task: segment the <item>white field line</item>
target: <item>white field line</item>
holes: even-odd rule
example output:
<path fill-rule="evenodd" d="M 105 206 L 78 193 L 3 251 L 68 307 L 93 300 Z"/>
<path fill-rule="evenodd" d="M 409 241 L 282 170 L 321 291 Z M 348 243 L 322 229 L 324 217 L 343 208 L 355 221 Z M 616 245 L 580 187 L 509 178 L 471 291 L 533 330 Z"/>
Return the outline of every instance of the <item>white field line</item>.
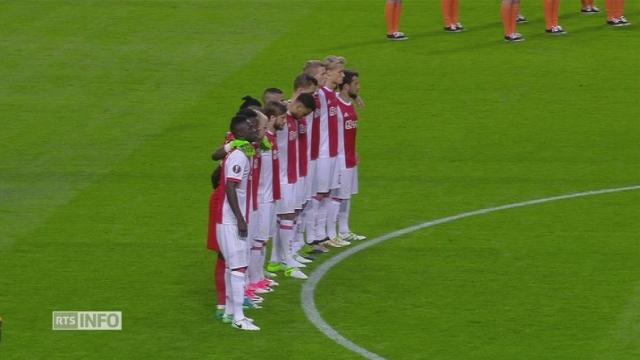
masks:
<path fill-rule="evenodd" d="M 352 351 L 357 353 L 368 359 L 377 360 L 383 360 L 384 358 L 357 345 L 343 336 L 330 326 L 320 315 L 315 303 L 315 290 L 317 285 L 327 272 L 337 264 L 350 256 L 367 248 L 388 240 L 426 228 L 466 218 L 504 210 L 557 201 L 590 196 L 627 191 L 640 190 L 640 185 L 598 190 L 562 195 L 514 203 L 490 208 L 486 208 L 450 216 L 426 222 L 388 233 L 370 240 L 365 241 L 329 259 L 313 271 L 303 286 L 301 292 L 301 302 L 306 315 L 313 324 L 330 339 Z"/>

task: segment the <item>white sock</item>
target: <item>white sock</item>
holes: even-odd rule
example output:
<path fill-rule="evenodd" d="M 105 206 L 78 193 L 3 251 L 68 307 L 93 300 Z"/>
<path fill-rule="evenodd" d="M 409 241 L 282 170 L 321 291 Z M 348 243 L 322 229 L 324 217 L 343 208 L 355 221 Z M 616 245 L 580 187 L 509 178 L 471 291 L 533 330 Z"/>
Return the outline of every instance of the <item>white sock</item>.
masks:
<path fill-rule="evenodd" d="M 267 241 L 265 241 L 261 251 L 260 254 L 259 265 L 260 279 L 259 281 L 266 278 L 264 269 L 266 264 L 265 265 L 266 257 Z"/>
<path fill-rule="evenodd" d="M 338 214 L 339 210 L 340 210 L 341 200 L 336 198 L 331 198 L 328 208 L 327 215 L 327 236 L 332 239 L 337 236 L 336 230 L 336 226 Z"/>
<path fill-rule="evenodd" d="M 254 284 L 261 280 L 262 280 L 262 275 L 263 259 L 262 254 L 263 252 L 264 242 L 257 240 L 253 240 L 253 243 L 251 249 L 249 265 L 248 270 L 248 280 L 249 284 Z"/>
<path fill-rule="evenodd" d="M 280 224 L 278 230 L 280 238 L 282 242 L 282 251 L 283 249 L 282 257 L 283 261 L 289 266 L 293 265 L 292 261 L 293 251 L 294 229 L 294 221 L 290 220 L 280 220 Z"/>
<path fill-rule="evenodd" d="M 343 199 L 341 203 L 340 210 L 338 214 L 338 218 L 339 234 L 346 234 L 351 232 L 349 226 L 349 218 L 351 203 L 351 199 Z"/>
<path fill-rule="evenodd" d="M 326 230 L 327 220 L 327 213 L 330 201 L 331 201 L 329 197 L 325 197 L 321 199 L 316 215 L 316 240 L 324 240 L 327 236 Z"/>
<path fill-rule="evenodd" d="M 299 233 L 299 228 L 303 227 L 301 223 L 298 221 L 294 221 L 294 237 L 292 243 L 292 253 L 294 254 L 298 252 L 302 247 L 304 243 L 303 237 L 303 233 Z"/>
<path fill-rule="evenodd" d="M 238 321 L 244 318 L 243 308 L 244 294 L 245 274 L 241 272 L 237 271 L 231 271 L 230 274 L 231 286 L 233 302 L 233 311 L 234 321 Z"/>
<path fill-rule="evenodd" d="M 306 241 L 307 243 L 311 243 L 312 241 L 317 240 L 315 237 L 316 233 L 315 229 L 316 215 L 319 204 L 319 201 L 314 198 L 307 205 L 303 211 L 305 224 L 305 228 L 307 236 Z"/>
<path fill-rule="evenodd" d="M 270 258 L 270 262 L 274 263 L 278 263 L 282 262 L 282 242 L 280 237 L 280 233 L 279 229 L 280 225 L 280 220 L 278 220 L 276 226 L 277 226 L 277 230 L 275 235 L 273 239 L 272 246 L 271 254 Z"/>
<path fill-rule="evenodd" d="M 231 270 L 227 268 L 226 270 L 225 268 L 225 289 L 226 287 L 225 293 L 226 299 L 225 314 L 228 315 L 232 315 L 233 313 L 233 302 L 231 282 Z"/>
<path fill-rule="evenodd" d="M 306 228 L 306 218 L 305 218 L 307 213 L 305 210 L 307 206 L 305 206 L 302 211 L 298 216 L 297 220 L 296 221 L 296 247 L 297 247 L 299 251 L 301 249 L 305 242 L 304 235 Z"/>

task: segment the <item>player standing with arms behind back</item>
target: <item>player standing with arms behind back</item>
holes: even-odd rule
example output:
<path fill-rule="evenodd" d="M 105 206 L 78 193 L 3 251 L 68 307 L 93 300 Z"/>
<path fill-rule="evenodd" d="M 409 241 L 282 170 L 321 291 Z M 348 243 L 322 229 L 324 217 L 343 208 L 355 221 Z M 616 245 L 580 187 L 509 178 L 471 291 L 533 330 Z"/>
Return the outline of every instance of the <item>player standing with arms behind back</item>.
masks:
<path fill-rule="evenodd" d="M 342 84 L 338 87 L 340 91 L 338 94 L 339 106 L 339 117 L 341 133 L 341 150 L 339 156 L 339 160 L 341 164 L 340 174 L 339 178 L 340 186 L 332 196 L 340 200 L 340 207 L 337 218 L 339 238 L 344 241 L 365 240 L 365 236 L 355 234 L 350 230 L 349 223 L 349 218 L 351 206 L 351 199 L 353 195 L 358 193 L 358 157 L 356 149 L 356 139 L 358 124 L 358 115 L 355 109 L 353 102 L 359 95 L 360 83 L 358 72 L 346 70 Z"/>

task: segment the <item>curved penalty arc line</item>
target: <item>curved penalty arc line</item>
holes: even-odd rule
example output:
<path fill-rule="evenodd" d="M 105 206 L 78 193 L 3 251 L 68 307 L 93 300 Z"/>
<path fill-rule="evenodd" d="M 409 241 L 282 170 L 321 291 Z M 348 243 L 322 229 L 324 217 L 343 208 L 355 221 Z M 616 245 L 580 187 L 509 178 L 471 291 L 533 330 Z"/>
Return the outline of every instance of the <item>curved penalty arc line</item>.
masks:
<path fill-rule="evenodd" d="M 520 202 L 462 213 L 429 221 L 385 234 L 357 245 L 327 260 L 312 272 L 301 289 L 301 301 L 304 312 L 313 325 L 332 340 L 342 346 L 371 360 L 384 360 L 385 358 L 358 345 L 343 336 L 334 329 L 321 317 L 315 303 L 315 289 L 320 281 L 330 269 L 346 258 L 365 249 L 391 239 L 423 229 L 465 218 L 511 209 L 557 201 L 590 196 L 636 190 L 640 190 L 640 185 L 605 189 L 568 194 Z"/>

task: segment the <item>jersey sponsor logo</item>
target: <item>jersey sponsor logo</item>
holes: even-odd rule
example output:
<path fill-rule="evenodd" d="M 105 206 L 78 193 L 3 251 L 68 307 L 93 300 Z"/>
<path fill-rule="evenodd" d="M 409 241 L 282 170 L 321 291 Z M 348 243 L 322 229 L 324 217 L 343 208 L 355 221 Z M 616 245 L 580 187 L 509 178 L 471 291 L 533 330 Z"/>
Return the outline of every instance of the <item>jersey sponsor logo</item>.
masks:
<path fill-rule="evenodd" d="M 234 165 L 232 168 L 233 173 L 238 174 L 241 172 L 241 167 L 238 165 Z"/>
<path fill-rule="evenodd" d="M 289 131 L 289 141 L 293 141 L 293 140 L 297 139 L 297 132 L 293 131 Z"/>
<path fill-rule="evenodd" d="M 298 129 L 300 134 L 306 134 L 307 130 L 307 129 L 306 125 L 300 124 L 299 123 Z"/>
<path fill-rule="evenodd" d="M 347 130 L 356 129 L 358 121 L 356 120 L 348 120 L 346 121 L 345 122 L 345 129 Z"/>
<path fill-rule="evenodd" d="M 314 115 L 315 117 L 319 117 L 320 115 L 321 110 L 319 108 L 314 111 Z"/>
<path fill-rule="evenodd" d="M 329 108 L 329 115 L 331 116 L 335 116 L 337 113 L 337 107 L 334 106 Z"/>
<path fill-rule="evenodd" d="M 278 155 L 279 151 L 277 150 L 272 150 L 272 158 L 274 159 L 278 159 Z"/>

